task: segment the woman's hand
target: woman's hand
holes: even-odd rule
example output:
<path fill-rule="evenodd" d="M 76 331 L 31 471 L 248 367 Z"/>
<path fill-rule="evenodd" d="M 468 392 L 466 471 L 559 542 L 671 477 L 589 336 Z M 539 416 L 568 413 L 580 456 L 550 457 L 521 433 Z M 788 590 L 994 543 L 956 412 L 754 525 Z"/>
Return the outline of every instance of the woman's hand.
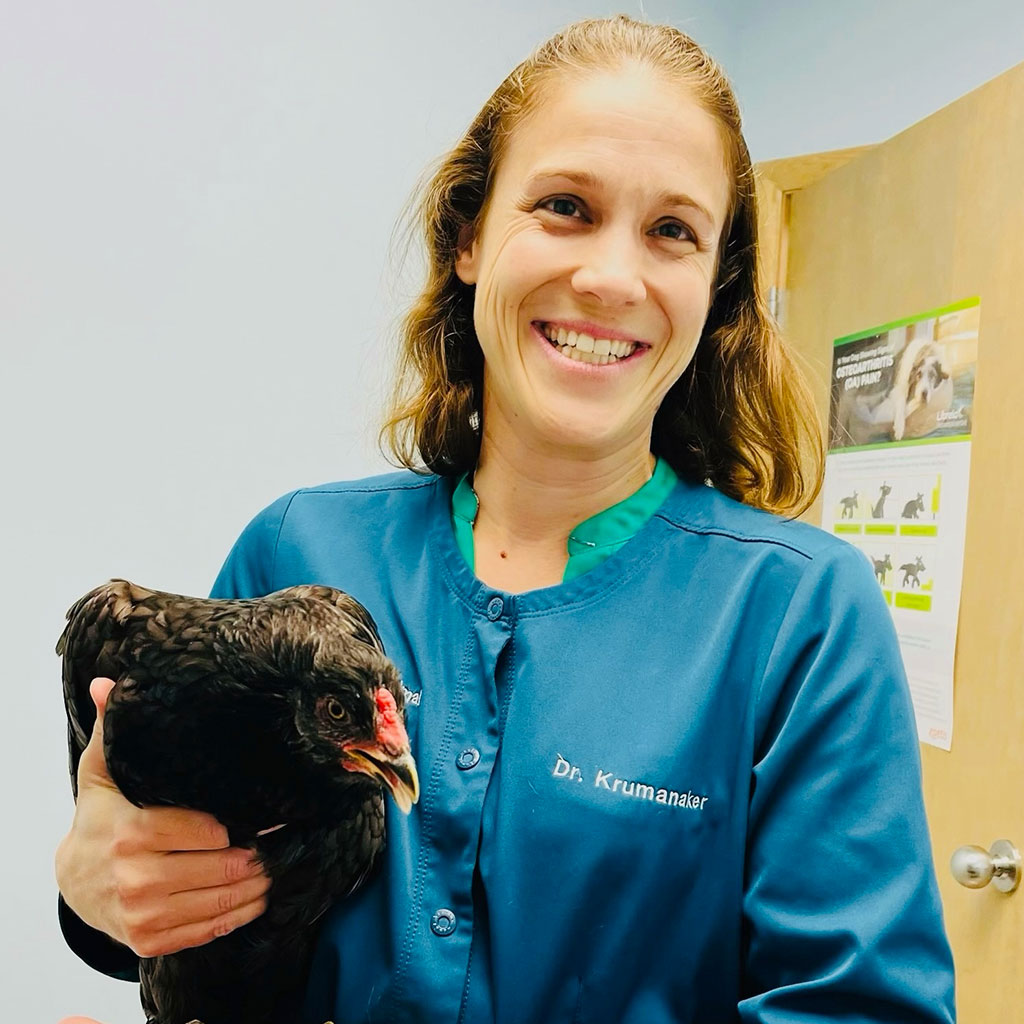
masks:
<path fill-rule="evenodd" d="M 97 708 L 96 725 L 78 768 L 78 798 L 72 827 L 57 849 L 55 864 L 58 886 L 68 906 L 85 922 L 131 948 L 140 957 L 152 957 L 207 943 L 253 920 L 265 910 L 269 880 L 246 849 L 230 848 L 227 829 L 208 813 L 177 808 L 137 808 L 124 797 L 108 775 L 103 749 L 103 715 L 113 679 L 93 679 L 90 692 Z M 71 1018 L 65 1021 L 85 1021 L 89 1018 Z"/>

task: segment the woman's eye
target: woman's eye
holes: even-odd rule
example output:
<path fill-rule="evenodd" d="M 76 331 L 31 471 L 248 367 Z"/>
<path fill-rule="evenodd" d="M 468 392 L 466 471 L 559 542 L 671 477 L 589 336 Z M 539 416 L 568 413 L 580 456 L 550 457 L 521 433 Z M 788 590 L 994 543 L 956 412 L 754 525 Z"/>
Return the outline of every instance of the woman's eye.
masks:
<path fill-rule="evenodd" d="M 696 242 L 696 237 L 693 231 L 684 224 L 678 221 L 667 221 L 657 226 L 654 230 L 660 233 L 660 237 L 676 241 Z M 580 209 L 580 204 L 577 200 L 566 197 L 555 197 L 544 201 L 539 205 L 557 215 L 576 219 L 573 214 Z M 661 233 L 665 227 L 676 233 L 665 234 Z"/>
<path fill-rule="evenodd" d="M 572 212 L 564 209 L 565 205 L 578 210 L 578 204 L 576 200 L 564 197 L 554 197 L 554 198 L 546 200 L 541 204 L 542 207 L 550 209 L 550 211 L 559 215 L 572 217 Z M 551 209 L 552 204 L 562 204 L 563 209 Z"/>
<path fill-rule="evenodd" d="M 339 720 L 344 719 L 346 713 L 342 704 L 337 699 L 330 699 L 327 704 L 327 712 L 332 719 Z"/>
<path fill-rule="evenodd" d="M 695 242 L 696 240 L 692 231 L 685 225 L 677 221 L 671 221 L 660 224 L 655 230 L 660 231 L 664 228 L 674 229 L 678 229 L 679 234 L 665 235 L 660 236 L 674 240 Z"/>

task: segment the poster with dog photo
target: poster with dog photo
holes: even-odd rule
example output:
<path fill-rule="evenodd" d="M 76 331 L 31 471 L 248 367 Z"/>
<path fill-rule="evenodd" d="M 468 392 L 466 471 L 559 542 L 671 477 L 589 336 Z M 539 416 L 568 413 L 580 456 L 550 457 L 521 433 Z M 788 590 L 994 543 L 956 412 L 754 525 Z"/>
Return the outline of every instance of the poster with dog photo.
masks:
<path fill-rule="evenodd" d="M 851 543 L 866 556 L 895 621 L 912 693 L 920 740 L 944 749 L 951 749 L 953 673 L 966 526 L 974 388 L 981 300 L 975 298 L 835 340 L 832 370 L 829 445 L 823 494 L 822 526 Z"/>
<path fill-rule="evenodd" d="M 980 302 L 976 297 L 939 310 L 838 339 L 834 342 L 829 443 L 830 451 L 919 440 L 970 436 L 971 430 Z"/>

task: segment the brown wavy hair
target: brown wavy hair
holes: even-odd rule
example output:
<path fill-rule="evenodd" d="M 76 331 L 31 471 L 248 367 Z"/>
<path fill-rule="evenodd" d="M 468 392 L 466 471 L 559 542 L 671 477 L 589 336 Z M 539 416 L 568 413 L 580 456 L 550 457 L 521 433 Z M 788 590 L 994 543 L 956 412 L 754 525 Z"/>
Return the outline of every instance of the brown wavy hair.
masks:
<path fill-rule="evenodd" d="M 720 125 L 732 182 L 730 206 L 723 232 L 712 302 L 694 358 L 664 398 L 654 420 L 650 449 L 683 477 L 711 484 L 738 500 L 779 513 L 797 515 L 811 505 L 821 486 L 824 447 L 812 397 L 801 371 L 783 342 L 762 294 L 757 271 L 757 222 L 754 176 L 735 97 L 722 69 L 696 42 L 672 26 L 646 23 L 622 15 L 573 23 L 540 46 L 502 81 L 457 144 L 431 168 L 409 202 L 426 242 L 428 279 L 401 323 L 401 347 L 393 393 L 379 440 L 402 467 L 449 476 L 471 471 L 478 461 L 482 433 L 483 357 L 473 326 L 474 287 L 463 284 L 454 273 L 460 234 L 475 233 L 482 224 L 496 171 L 515 131 L 544 101 L 548 89 L 574 77 L 637 62 L 688 91 Z"/>

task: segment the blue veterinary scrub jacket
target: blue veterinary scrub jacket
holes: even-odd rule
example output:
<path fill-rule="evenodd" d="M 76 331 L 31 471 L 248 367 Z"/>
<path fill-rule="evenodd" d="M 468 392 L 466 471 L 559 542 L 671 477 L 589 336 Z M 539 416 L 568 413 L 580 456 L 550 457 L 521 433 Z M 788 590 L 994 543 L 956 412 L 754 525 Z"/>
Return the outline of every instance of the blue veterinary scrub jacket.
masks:
<path fill-rule="evenodd" d="M 295 491 L 271 505 L 247 526 L 216 581 L 213 597 L 248 597 L 311 581 L 342 588 L 368 607 L 407 688 L 407 725 L 422 784 L 421 801 L 407 817 L 388 802 L 388 844 L 382 873 L 324 920 L 302 1022 L 572 1022 L 576 1024 L 783 1024 L 951 1022 L 953 977 L 921 799 L 919 758 L 912 710 L 891 619 L 864 555 L 820 530 L 741 505 L 706 486 L 682 480 L 635 536 L 606 560 L 566 583 L 515 595 L 490 588 L 474 576 L 456 545 L 451 520 L 452 481 L 405 472 Z"/>
<path fill-rule="evenodd" d="M 407 726 L 420 774 L 422 797 L 408 817 L 387 802 L 388 844 L 381 873 L 325 917 L 300 1022 L 567 1024 L 934 1024 L 953 1021 L 953 978 L 922 805 L 917 734 L 893 626 L 867 560 L 851 546 L 816 529 L 744 506 L 701 484 L 679 479 L 654 514 L 615 553 L 557 585 L 512 596 L 475 578 L 452 531 L 452 480 L 404 472 L 290 492 L 256 516 L 234 546 L 213 588 L 214 597 L 253 597 L 305 582 L 347 590 L 370 610 L 406 687 Z M 128 976 L 77 919 L 62 906 L 62 924 L 74 948 L 100 969 Z"/>

